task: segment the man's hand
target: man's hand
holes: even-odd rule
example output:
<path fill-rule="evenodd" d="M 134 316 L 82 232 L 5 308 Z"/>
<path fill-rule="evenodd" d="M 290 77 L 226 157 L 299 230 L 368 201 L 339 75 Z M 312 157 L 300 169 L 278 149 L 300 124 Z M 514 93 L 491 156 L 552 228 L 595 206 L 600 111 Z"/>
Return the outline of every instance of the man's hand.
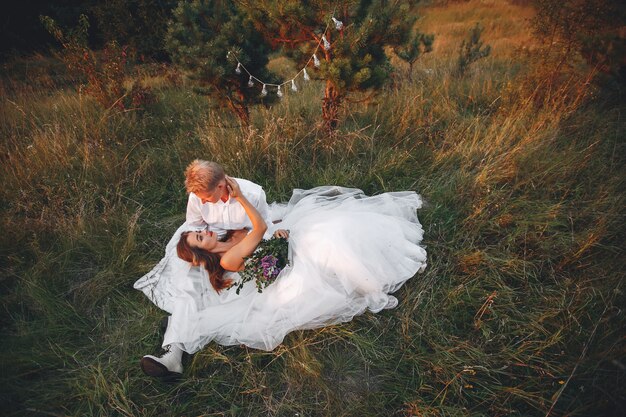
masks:
<path fill-rule="evenodd" d="M 289 237 L 289 231 L 284 229 L 279 229 L 275 231 L 273 235 L 276 238 L 283 238 L 288 239 Z"/>

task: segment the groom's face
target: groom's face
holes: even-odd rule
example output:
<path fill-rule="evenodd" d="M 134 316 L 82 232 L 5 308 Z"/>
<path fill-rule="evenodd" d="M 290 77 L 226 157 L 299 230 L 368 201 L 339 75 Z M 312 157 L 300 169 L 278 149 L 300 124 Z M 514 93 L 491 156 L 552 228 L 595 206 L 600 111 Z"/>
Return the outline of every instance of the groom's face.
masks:
<path fill-rule="evenodd" d="M 206 203 L 217 203 L 222 197 L 224 193 L 224 189 L 225 185 L 223 181 L 218 184 L 218 186 L 212 190 L 208 191 L 200 191 L 195 193 L 201 200 L 203 204 Z"/>

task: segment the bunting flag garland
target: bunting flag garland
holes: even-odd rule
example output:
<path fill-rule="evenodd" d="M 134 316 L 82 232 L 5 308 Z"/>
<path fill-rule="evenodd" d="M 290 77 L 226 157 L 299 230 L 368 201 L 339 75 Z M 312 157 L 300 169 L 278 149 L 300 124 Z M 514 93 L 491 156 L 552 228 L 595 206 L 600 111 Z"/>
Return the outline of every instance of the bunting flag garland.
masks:
<path fill-rule="evenodd" d="M 331 18 L 335 25 L 336 30 L 342 30 L 343 28 L 343 23 L 335 18 L 333 17 Z"/>
<path fill-rule="evenodd" d="M 277 87 L 276 95 L 282 98 L 284 94 L 281 87 L 291 82 L 291 90 L 296 93 L 298 90 L 295 80 L 302 72 L 304 81 L 309 81 L 310 77 L 305 68 L 313 61 L 314 67 L 319 68 L 321 64 L 319 59 L 316 54 L 316 53 L 320 47 L 327 51 L 331 49 L 331 45 L 325 36 L 328 31 L 330 24 L 329 23 L 323 33 L 311 57 L 307 62 L 302 70 L 301 70 L 292 78 L 279 84 L 269 83 L 264 82 L 255 76 L 251 74 L 233 53 L 229 51 L 227 57 L 233 56 L 237 62 L 235 73 L 240 74 L 244 71 L 248 74 L 249 78 L 247 83 L 248 87 L 253 87 L 255 84 L 254 80 L 263 85 L 260 95 L 265 97 L 268 93 L 267 86 L 273 86 Z M 332 20 L 337 30 L 343 30 L 343 23 L 332 16 Z"/>
<path fill-rule="evenodd" d="M 323 46 L 325 50 L 329 50 L 331 46 L 327 39 L 326 38 L 324 34 L 322 37 Z"/>

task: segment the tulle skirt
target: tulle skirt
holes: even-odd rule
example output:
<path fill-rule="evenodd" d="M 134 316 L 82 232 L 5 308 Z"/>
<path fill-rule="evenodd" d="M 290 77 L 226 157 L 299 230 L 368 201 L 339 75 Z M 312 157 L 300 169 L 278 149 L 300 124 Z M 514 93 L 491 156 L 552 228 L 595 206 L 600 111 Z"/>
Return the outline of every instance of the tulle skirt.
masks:
<path fill-rule="evenodd" d="M 211 341 L 224 345 L 244 344 L 255 349 L 273 350 L 289 332 L 298 329 L 312 329 L 348 321 L 368 310 L 375 313 L 387 308 L 394 308 L 398 302 L 392 293 L 426 267 L 426 250 L 419 245 L 424 234 L 415 212 L 423 203 L 415 192 L 394 192 L 368 197 L 361 190 L 325 185 L 309 190 L 295 190 L 287 205 L 272 205 L 273 217 L 283 218 L 276 226 L 290 231 L 289 245 L 291 265 L 282 271 L 276 281 L 259 293 L 253 281 L 246 283 L 238 295 L 234 289 L 217 292 L 210 286 L 207 273 L 202 268 L 194 267 L 176 257 L 175 246 L 181 232 L 187 229 L 185 223 L 177 230 L 166 249 L 166 256 L 154 269 L 136 282 L 135 287 L 145 293 L 157 306 L 171 313 L 170 322 L 162 344 L 180 343 L 185 351 L 193 354 Z M 237 273 L 230 273 L 235 281 Z"/>

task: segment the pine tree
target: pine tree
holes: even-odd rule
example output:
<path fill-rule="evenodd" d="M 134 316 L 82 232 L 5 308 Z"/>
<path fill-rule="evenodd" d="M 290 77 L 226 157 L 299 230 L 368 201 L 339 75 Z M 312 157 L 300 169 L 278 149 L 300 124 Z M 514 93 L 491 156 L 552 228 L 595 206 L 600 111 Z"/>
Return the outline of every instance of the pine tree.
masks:
<path fill-rule="evenodd" d="M 422 54 L 431 52 L 434 39 L 434 35 L 429 35 L 421 33 L 416 33 L 406 45 L 402 47 L 394 48 L 394 51 L 398 57 L 409 64 L 409 79 L 412 80 L 413 69 L 413 65 Z"/>
<path fill-rule="evenodd" d="M 174 11 L 174 17 L 169 26 L 166 37 L 166 48 L 175 63 L 179 65 L 188 72 L 190 78 L 195 81 L 200 92 L 211 96 L 232 110 L 244 124 L 249 124 L 249 105 L 262 99 L 257 89 L 248 87 L 249 79 L 244 71 L 236 71 L 238 60 L 251 72 L 267 80 L 272 80 L 274 76 L 265 69 L 269 47 L 255 29 L 250 19 L 240 12 L 232 1 L 224 0 L 195 0 L 191 2 L 181 1 Z"/>
<path fill-rule="evenodd" d="M 340 106 L 350 92 L 380 88 L 392 72 L 392 68 L 384 48 L 404 45 L 407 41 L 416 18 L 412 8 L 416 1 L 406 0 L 389 1 L 381 0 L 347 0 L 339 1 L 313 0 L 304 2 L 295 0 L 235 0 L 254 22 L 255 27 L 273 47 L 281 47 L 301 66 L 309 65 L 308 70 L 313 71 L 314 62 L 310 60 L 314 52 L 320 63 L 315 75 L 326 82 L 322 108 L 323 117 L 329 129 L 334 130 L 338 124 Z"/>
<path fill-rule="evenodd" d="M 463 75 L 472 63 L 489 55 L 491 51 L 491 45 L 484 45 L 481 39 L 481 35 L 484 29 L 478 22 L 470 31 L 468 38 L 463 40 L 459 49 L 456 72 L 459 75 Z"/>

